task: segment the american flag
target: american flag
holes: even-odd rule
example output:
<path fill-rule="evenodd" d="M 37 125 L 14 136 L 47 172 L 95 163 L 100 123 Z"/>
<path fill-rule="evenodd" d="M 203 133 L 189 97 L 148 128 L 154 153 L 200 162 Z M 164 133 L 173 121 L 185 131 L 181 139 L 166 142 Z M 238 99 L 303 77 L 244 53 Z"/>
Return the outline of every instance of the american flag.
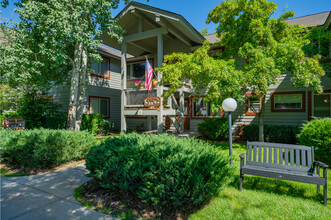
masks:
<path fill-rule="evenodd" d="M 146 56 L 145 76 L 145 89 L 149 90 L 150 92 L 152 89 L 152 83 L 153 73 L 153 69 L 148 60 Z"/>

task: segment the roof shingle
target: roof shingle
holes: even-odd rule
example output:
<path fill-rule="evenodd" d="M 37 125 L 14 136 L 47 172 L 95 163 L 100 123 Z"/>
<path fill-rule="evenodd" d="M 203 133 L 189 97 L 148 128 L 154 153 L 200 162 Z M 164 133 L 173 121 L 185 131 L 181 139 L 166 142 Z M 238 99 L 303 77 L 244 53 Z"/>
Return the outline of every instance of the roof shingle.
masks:
<path fill-rule="evenodd" d="M 299 24 L 299 25 L 308 26 L 317 26 L 324 25 L 326 22 L 330 14 L 330 11 L 325 12 L 316 14 L 299 17 L 286 20 L 290 25 Z"/>

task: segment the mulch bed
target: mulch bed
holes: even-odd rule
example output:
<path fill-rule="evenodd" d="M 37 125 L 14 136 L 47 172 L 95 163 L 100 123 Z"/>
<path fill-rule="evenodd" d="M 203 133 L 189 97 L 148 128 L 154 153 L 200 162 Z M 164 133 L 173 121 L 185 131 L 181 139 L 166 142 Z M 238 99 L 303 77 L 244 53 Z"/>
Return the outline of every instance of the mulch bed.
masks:
<path fill-rule="evenodd" d="M 173 212 L 161 213 L 153 207 L 149 207 L 144 203 L 142 203 L 136 195 L 132 193 L 118 189 L 106 189 L 102 187 L 93 179 L 83 185 L 83 189 L 81 195 L 82 199 L 80 202 L 86 206 L 87 203 L 89 208 L 93 207 L 94 210 L 100 212 L 116 217 L 123 219 L 167 219 L 171 220 L 174 219 L 178 220 L 187 219 L 188 214 L 184 215 L 177 212 Z"/>

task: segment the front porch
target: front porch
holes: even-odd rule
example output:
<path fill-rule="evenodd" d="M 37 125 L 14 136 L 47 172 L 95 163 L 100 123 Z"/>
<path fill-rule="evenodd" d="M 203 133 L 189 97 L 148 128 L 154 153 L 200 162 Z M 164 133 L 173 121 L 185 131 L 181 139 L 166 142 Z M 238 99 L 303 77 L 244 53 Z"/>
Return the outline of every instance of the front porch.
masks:
<path fill-rule="evenodd" d="M 161 103 L 162 97 L 157 95 L 157 89 L 159 88 L 154 88 L 150 91 L 143 89 L 138 90 L 133 88 L 129 88 L 125 90 L 125 100 L 123 112 L 126 122 L 128 117 L 130 118 L 134 117 L 143 119 L 147 118 L 147 129 L 148 131 L 152 130 L 152 118 L 162 117 L 162 124 L 158 124 L 157 126 L 159 129 L 162 125 L 162 132 L 166 129 L 171 129 L 170 124 L 174 126 L 172 128 L 176 129 L 178 133 L 184 132 L 184 122 L 185 112 L 187 112 L 187 102 L 185 105 L 185 100 L 192 92 L 190 88 L 184 87 L 179 90 L 173 95 L 164 103 Z M 168 89 L 168 87 L 162 86 L 157 86 L 162 88 L 161 94 Z M 161 112 L 162 116 L 159 116 Z"/>
<path fill-rule="evenodd" d="M 142 80 L 144 76 L 143 68 L 145 57 L 152 61 L 153 69 L 162 66 L 164 55 L 179 52 L 189 53 L 204 42 L 204 37 L 198 32 L 180 15 L 144 5 L 136 2 L 132 2 L 117 16 L 119 24 L 126 30 L 126 34 L 120 43 L 105 33 L 102 37 L 104 44 L 121 51 L 121 131 L 127 131 L 127 117 L 147 117 L 147 130 L 152 130 L 152 117 L 157 119 L 157 130 L 159 134 L 164 132 L 166 118 L 170 119 L 171 124 L 175 127 L 178 133 L 182 133 L 184 129 L 185 97 L 189 97 L 192 92 L 191 86 L 189 84 L 181 88 L 173 95 L 168 100 L 164 101 L 163 96 L 164 91 L 169 90 L 167 86 L 159 85 L 148 92 L 145 88 L 139 89 L 133 87 L 134 80 Z M 156 71 L 156 78 L 159 83 L 162 79 L 162 73 Z"/>

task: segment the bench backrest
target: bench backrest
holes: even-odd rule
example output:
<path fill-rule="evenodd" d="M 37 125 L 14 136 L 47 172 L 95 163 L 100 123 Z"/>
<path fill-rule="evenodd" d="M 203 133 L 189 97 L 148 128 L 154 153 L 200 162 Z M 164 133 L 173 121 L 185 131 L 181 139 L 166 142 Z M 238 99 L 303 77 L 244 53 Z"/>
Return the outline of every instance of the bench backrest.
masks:
<path fill-rule="evenodd" d="M 314 148 L 301 145 L 294 145 L 273 143 L 257 142 L 247 142 L 246 163 L 248 165 L 258 166 L 272 168 L 283 169 L 295 171 L 308 172 L 313 172 Z"/>

